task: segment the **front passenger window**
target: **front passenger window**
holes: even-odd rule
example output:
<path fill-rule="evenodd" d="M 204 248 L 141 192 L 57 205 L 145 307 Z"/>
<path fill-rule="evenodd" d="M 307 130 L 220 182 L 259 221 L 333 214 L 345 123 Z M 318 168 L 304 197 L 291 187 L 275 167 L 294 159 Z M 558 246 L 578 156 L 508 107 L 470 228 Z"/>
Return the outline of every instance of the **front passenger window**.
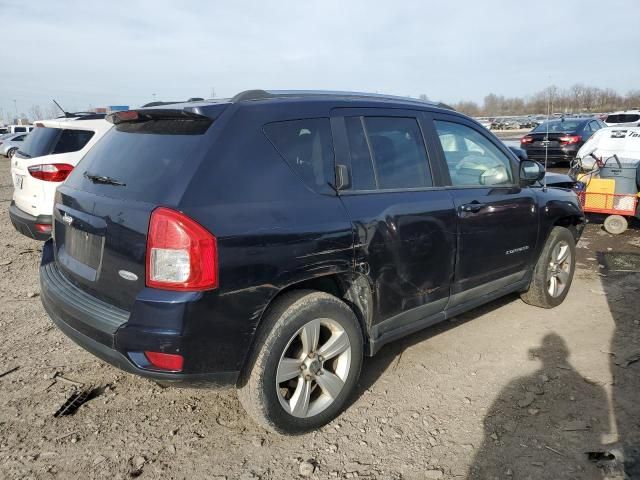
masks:
<path fill-rule="evenodd" d="M 513 173 L 509 157 L 483 135 L 471 128 L 457 123 L 441 121 L 434 121 L 436 128 L 444 153 L 453 186 L 485 186 L 513 184 Z"/>

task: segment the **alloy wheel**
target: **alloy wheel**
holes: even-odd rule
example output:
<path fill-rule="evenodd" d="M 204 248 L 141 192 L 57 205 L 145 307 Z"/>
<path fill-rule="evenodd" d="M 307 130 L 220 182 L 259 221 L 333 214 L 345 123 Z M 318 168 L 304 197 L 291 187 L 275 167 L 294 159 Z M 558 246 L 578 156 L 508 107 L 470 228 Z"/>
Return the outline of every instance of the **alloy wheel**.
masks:
<path fill-rule="evenodd" d="M 336 321 L 324 317 L 307 323 L 295 333 L 288 343 L 279 361 L 276 376 L 276 389 L 281 406 L 294 417 L 307 418 L 319 414 L 331 405 L 342 391 L 351 367 L 351 344 L 346 330 Z"/>
<path fill-rule="evenodd" d="M 570 280 L 570 276 L 572 260 L 571 248 L 567 242 L 563 240 L 557 243 L 552 250 L 549 265 L 547 271 L 547 292 L 553 297 L 557 297 L 561 295 L 567 287 Z"/>

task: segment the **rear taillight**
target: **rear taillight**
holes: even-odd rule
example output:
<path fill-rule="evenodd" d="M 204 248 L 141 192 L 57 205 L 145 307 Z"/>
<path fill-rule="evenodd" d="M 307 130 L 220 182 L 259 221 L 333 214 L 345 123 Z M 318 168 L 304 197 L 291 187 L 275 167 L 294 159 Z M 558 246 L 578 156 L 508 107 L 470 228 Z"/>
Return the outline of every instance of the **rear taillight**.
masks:
<path fill-rule="evenodd" d="M 559 137 L 559 139 L 560 143 L 565 145 L 569 144 L 573 144 L 577 143 L 581 140 L 581 136 L 577 135 L 566 135 Z"/>
<path fill-rule="evenodd" d="M 217 245 L 215 236 L 189 217 L 177 211 L 162 207 L 153 211 L 150 221 L 148 235 L 146 261 L 146 286 L 155 288 L 171 290 L 206 290 L 218 287 L 217 262 Z"/>
<path fill-rule="evenodd" d="M 44 224 L 36 223 L 35 226 L 36 230 L 41 233 L 51 233 L 52 229 L 52 225 L 50 224 Z"/>
<path fill-rule="evenodd" d="M 28 170 L 31 176 L 39 180 L 55 182 L 63 182 L 70 174 L 74 167 L 68 164 L 40 164 L 28 167 Z"/>
<path fill-rule="evenodd" d="M 533 142 L 533 137 L 529 135 L 525 135 L 527 136 L 522 137 L 520 141 L 521 141 L 521 144 L 527 144 Z"/>

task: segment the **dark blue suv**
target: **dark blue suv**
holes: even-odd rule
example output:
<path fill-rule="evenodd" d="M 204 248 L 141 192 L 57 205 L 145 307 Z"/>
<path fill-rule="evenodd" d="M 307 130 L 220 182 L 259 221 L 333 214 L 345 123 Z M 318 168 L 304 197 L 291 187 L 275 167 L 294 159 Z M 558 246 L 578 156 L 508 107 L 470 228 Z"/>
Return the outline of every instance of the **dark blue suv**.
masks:
<path fill-rule="evenodd" d="M 89 152 L 56 193 L 53 238 L 45 244 L 40 272 L 43 306 L 60 329 L 84 348 L 119 368 L 164 383 L 236 386 L 247 412 L 271 430 L 292 434 L 320 427 L 339 414 L 356 385 L 364 355 L 374 355 L 383 345 L 511 292 L 519 292 L 527 303 L 548 308 L 561 304 L 569 289 L 575 267 L 575 244 L 583 230 L 584 216 L 573 191 L 537 186 L 544 172 L 539 163 L 519 159 L 479 123 L 442 105 L 404 98 L 341 92 L 246 91 L 229 100 L 168 104 L 112 114 L 109 118 L 116 126 Z"/>

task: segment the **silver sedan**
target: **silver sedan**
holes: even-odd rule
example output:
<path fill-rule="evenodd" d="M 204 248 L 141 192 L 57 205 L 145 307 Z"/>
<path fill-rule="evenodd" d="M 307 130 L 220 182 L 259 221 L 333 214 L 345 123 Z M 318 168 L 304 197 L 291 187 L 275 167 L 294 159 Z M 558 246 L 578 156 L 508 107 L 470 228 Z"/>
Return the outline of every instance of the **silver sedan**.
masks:
<path fill-rule="evenodd" d="M 28 134 L 23 132 L 24 133 L 3 134 L 5 135 L 0 136 L 0 154 L 10 158 L 14 155 L 23 144 L 25 139 Z"/>

